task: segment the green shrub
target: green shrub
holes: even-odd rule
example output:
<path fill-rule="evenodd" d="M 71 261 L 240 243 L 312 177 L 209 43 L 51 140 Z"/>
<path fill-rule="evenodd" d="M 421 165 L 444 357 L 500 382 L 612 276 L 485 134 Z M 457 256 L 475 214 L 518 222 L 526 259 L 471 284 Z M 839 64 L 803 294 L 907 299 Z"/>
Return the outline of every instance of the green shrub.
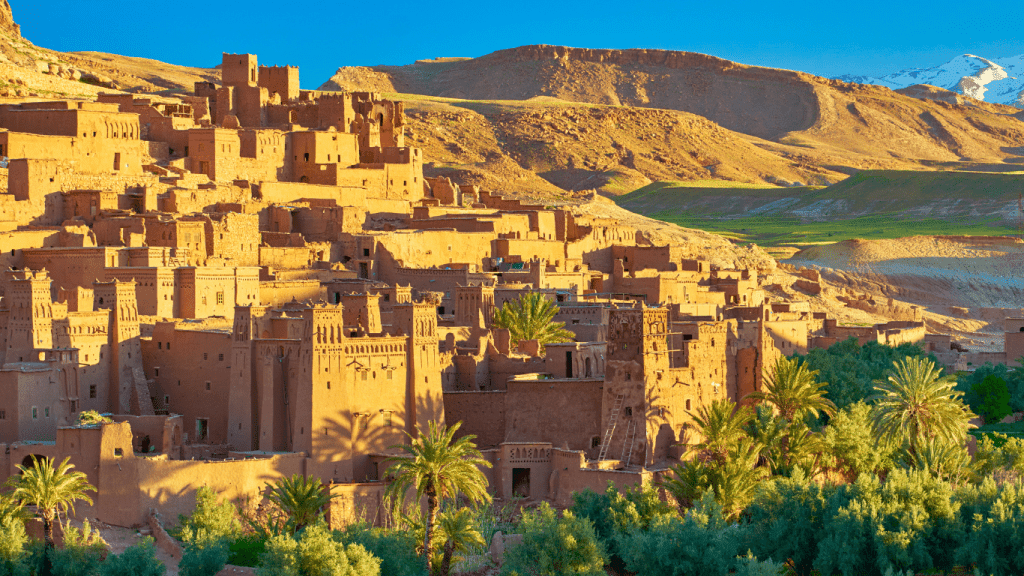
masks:
<path fill-rule="evenodd" d="M 407 531 L 389 530 L 368 527 L 364 522 L 348 526 L 344 531 L 335 532 L 335 538 L 346 544 L 357 544 L 362 546 L 369 552 L 381 560 L 380 570 L 382 575 L 393 576 L 424 576 L 426 572 L 426 560 L 416 552 L 419 543 L 416 537 Z"/>
<path fill-rule="evenodd" d="M 980 382 L 974 383 L 971 387 L 972 392 L 977 396 L 979 403 L 977 413 L 983 417 L 986 423 L 995 423 L 999 422 L 1012 413 L 1010 406 L 1010 395 L 1006 380 L 991 373 Z"/>
<path fill-rule="evenodd" d="M 977 487 L 972 486 L 958 491 L 958 495 L 964 502 L 965 513 L 963 517 L 967 520 L 967 534 L 957 552 L 957 561 L 965 565 L 975 565 L 975 572 L 993 576 L 1007 576 L 1024 572 L 1024 487 L 1018 482 L 1008 482 L 998 486 L 991 478 L 987 478 Z"/>
<path fill-rule="evenodd" d="M 186 532 L 193 532 L 204 531 L 211 540 L 232 540 L 241 534 L 241 524 L 235 506 L 227 501 L 220 502 L 216 493 L 207 486 L 201 486 L 196 493 L 196 507 L 193 513 L 187 517 L 183 515 L 179 516 L 179 533 L 184 540 Z"/>
<path fill-rule="evenodd" d="M 774 562 L 770 559 L 761 561 L 754 557 L 752 553 L 748 551 L 747 556 L 742 556 L 738 557 L 734 574 L 737 576 L 778 576 L 785 573 L 786 569 L 785 564 Z"/>
<path fill-rule="evenodd" d="M 973 463 L 976 473 L 983 478 L 999 471 L 1015 472 L 1018 476 L 1024 474 L 1024 439 L 1012 437 L 997 433 L 985 433 L 978 440 Z"/>
<path fill-rule="evenodd" d="M 565 511 L 560 518 L 546 502 L 535 510 L 523 513 L 521 525 L 523 532 L 522 543 L 506 551 L 501 574 L 524 576 L 556 576 L 570 574 L 590 576 L 605 576 L 604 566 L 607 558 L 604 547 L 599 540 L 590 520 L 576 517 L 571 511 Z"/>
<path fill-rule="evenodd" d="M 950 485 L 923 472 L 896 470 L 890 474 L 884 484 L 872 475 L 863 475 L 853 484 L 839 487 L 829 499 L 814 567 L 824 574 L 842 574 L 846 576 L 882 576 L 888 572 L 937 568 L 946 572 L 952 571 L 956 550 L 964 535 L 959 513 L 960 503 L 954 499 Z"/>
<path fill-rule="evenodd" d="M 53 576 L 91 576 L 97 574 L 102 560 L 107 551 L 106 544 L 97 531 L 92 530 L 91 526 L 86 519 L 81 530 L 69 525 L 64 533 L 64 544 L 62 548 L 54 548 L 49 551 Z"/>
<path fill-rule="evenodd" d="M 154 542 L 151 537 L 146 537 L 136 544 L 128 548 L 122 554 L 109 556 L 100 566 L 100 576 L 163 576 L 166 572 L 165 566 L 156 557 Z"/>
<path fill-rule="evenodd" d="M 618 548 L 624 559 L 627 571 L 648 576 L 719 576 L 728 574 L 735 566 L 743 535 L 743 528 L 738 525 L 729 525 L 725 521 L 720 507 L 709 490 L 684 518 L 673 515 L 662 515 L 655 518 L 648 530 L 634 529 L 630 533 L 619 536 Z"/>
<path fill-rule="evenodd" d="M 227 563 L 233 565 L 238 566 L 255 567 L 259 565 L 259 559 L 261 554 L 266 551 L 266 538 L 259 534 L 248 534 L 242 536 L 230 543 L 229 550 L 230 554 Z"/>
<path fill-rule="evenodd" d="M 29 552 L 25 549 L 29 539 L 25 529 L 24 521 L 18 514 L 9 514 L 0 519 L 0 574 L 7 573 L 16 574 L 17 567 L 24 564 Z"/>
<path fill-rule="evenodd" d="M 770 557 L 789 560 L 797 576 L 810 576 L 818 551 L 818 543 L 823 530 L 824 512 L 830 496 L 835 490 L 797 476 L 792 478 L 779 478 L 762 484 L 748 509 L 749 527 L 747 547 L 760 557 Z"/>
<path fill-rule="evenodd" d="M 870 407 L 863 402 L 856 402 L 839 411 L 830 421 L 823 431 L 823 440 L 825 448 L 823 455 L 823 466 L 838 471 L 851 481 L 862 474 L 879 474 L 887 472 L 894 467 L 894 447 L 878 443 L 872 429 Z"/>
<path fill-rule="evenodd" d="M 179 563 L 179 573 L 183 576 L 212 576 L 222 570 L 229 559 L 229 546 L 227 541 L 222 539 L 186 543 L 183 549 L 182 559 Z"/>
<path fill-rule="evenodd" d="M 379 576 L 381 560 L 377 558 L 360 545 L 337 542 L 323 523 L 319 522 L 302 530 L 297 541 L 292 535 L 284 534 L 270 538 L 267 543 L 266 550 L 261 559 L 261 565 L 257 570 L 258 576 Z"/>

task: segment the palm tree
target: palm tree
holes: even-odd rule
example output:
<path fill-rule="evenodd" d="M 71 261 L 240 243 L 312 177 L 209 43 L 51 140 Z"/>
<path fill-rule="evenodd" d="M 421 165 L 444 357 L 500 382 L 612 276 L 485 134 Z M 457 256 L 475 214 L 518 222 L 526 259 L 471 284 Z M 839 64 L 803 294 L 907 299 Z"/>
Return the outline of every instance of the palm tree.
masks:
<path fill-rule="evenodd" d="M 491 467 L 490 463 L 484 459 L 472 441 L 476 436 L 468 435 L 453 439 L 462 422 L 449 427 L 431 421 L 427 432 L 417 429 L 418 437 L 410 436 L 410 443 L 390 447 L 401 449 L 405 454 L 388 458 L 385 462 L 393 464 L 386 473 L 392 477 L 384 496 L 398 506 L 410 488 L 414 488 L 417 501 L 426 496 L 427 508 L 423 551 L 428 563 L 428 572 L 432 569 L 431 556 L 433 532 L 437 524 L 437 515 L 440 502 L 455 499 L 461 493 L 471 502 L 482 502 L 490 500 L 486 490 L 489 483 L 479 467 Z"/>
<path fill-rule="evenodd" d="M 764 390 L 749 394 L 746 398 L 767 402 L 776 408 L 784 419 L 791 422 L 807 413 L 816 417 L 822 412 L 831 416 L 836 413 L 836 406 L 825 397 L 826 392 L 822 389 L 828 384 L 816 380 L 819 371 L 808 369 L 806 365 L 795 358 L 791 359 L 781 356 L 771 370 L 766 370 L 763 376 Z"/>
<path fill-rule="evenodd" d="M 916 452 L 919 447 L 931 439 L 947 443 L 960 443 L 965 439 L 967 431 L 971 426 L 970 419 L 976 417 L 961 401 L 962 392 L 954 390 L 955 376 L 941 376 L 941 368 L 936 368 L 932 360 L 916 357 L 907 357 L 902 361 L 894 362 L 894 372 L 888 376 L 887 381 L 876 383 L 872 414 L 872 423 L 875 434 L 886 441 L 906 441 L 910 452 Z"/>
<path fill-rule="evenodd" d="M 526 292 L 517 301 L 508 301 L 499 309 L 495 311 L 492 321 L 493 327 L 509 329 L 511 338 L 511 344 L 514 348 L 522 340 L 537 340 L 542 348 L 548 344 L 572 341 L 575 336 L 572 332 L 565 330 L 563 322 L 553 322 L 554 316 L 559 312 L 559 308 L 542 294 L 537 292 Z"/>
<path fill-rule="evenodd" d="M 678 464 L 671 469 L 673 477 L 663 480 L 660 484 L 674 499 L 680 514 L 685 515 L 685 511 L 693 506 L 701 497 L 704 492 L 711 486 L 708 467 L 703 461 L 697 458 Z"/>
<path fill-rule="evenodd" d="M 287 524 L 292 534 L 316 522 L 324 514 L 324 509 L 334 497 L 325 491 L 322 483 L 318 478 L 296 474 L 290 477 L 281 478 L 272 484 L 267 485 L 271 488 L 267 498 L 279 507 L 284 514 L 288 516 Z"/>
<path fill-rule="evenodd" d="M 727 460 L 710 474 L 711 486 L 726 518 L 733 521 L 737 520 L 750 501 L 760 481 L 768 475 L 767 469 L 757 466 L 760 456 L 761 446 L 755 441 L 746 437 L 739 439 L 730 451 Z"/>
<path fill-rule="evenodd" d="M 440 567 L 440 576 L 449 576 L 452 559 L 455 553 L 464 553 L 473 548 L 483 548 L 486 543 L 477 526 L 473 511 L 468 508 L 462 508 L 457 510 L 451 509 L 441 513 L 438 521 L 437 532 L 438 540 L 443 541 L 443 555 Z"/>
<path fill-rule="evenodd" d="M 695 413 L 689 413 L 702 440 L 691 448 L 691 452 L 697 452 L 700 457 L 721 463 L 725 461 L 734 445 L 745 436 L 745 426 L 753 417 L 753 413 L 749 407 L 743 406 L 737 407 L 736 403 L 729 399 L 716 399 L 710 405 L 702 404 Z"/>
<path fill-rule="evenodd" d="M 43 520 L 44 546 L 46 550 L 54 548 L 53 533 L 53 521 L 69 510 L 74 514 L 74 503 L 81 499 L 92 505 L 92 499 L 87 495 L 88 491 L 98 491 L 88 481 L 85 473 L 71 470 L 75 467 L 69 462 L 70 458 L 65 458 L 59 466 L 55 467 L 52 458 L 37 460 L 35 456 L 31 456 L 31 465 L 27 467 L 22 465 L 17 466 L 21 472 L 20 477 L 13 477 L 7 481 L 13 489 L 11 496 L 23 504 L 31 505 L 36 508 L 36 514 Z"/>

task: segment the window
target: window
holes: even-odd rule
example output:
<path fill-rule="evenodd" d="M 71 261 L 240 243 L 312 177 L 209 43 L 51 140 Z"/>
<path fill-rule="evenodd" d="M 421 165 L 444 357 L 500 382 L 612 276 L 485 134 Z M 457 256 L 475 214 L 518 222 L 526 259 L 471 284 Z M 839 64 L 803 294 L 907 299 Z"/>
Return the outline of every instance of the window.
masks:
<path fill-rule="evenodd" d="M 363 256 L 366 257 L 370 256 L 370 249 L 366 248 L 364 248 L 363 251 Z"/>
<path fill-rule="evenodd" d="M 116 448 L 115 447 L 114 452 L 115 457 L 122 457 L 123 455 L 123 449 L 121 448 Z"/>
<path fill-rule="evenodd" d="M 600 447 L 601 443 L 601 440 L 599 436 L 593 436 L 591 439 L 591 446 L 592 448 L 596 448 Z"/>
<path fill-rule="evenodd" d="M 89 398 L 93 399 L 97 398 L 97 386 L 94 384 L 89 386 Z"/>
<path fill-rule="evenodd" d="M 5 410 L 0 410 L 0 420 L 4 420 L 6 419 L 6 415 Z"/>
<path fill-rule="evenodd" d="M 162 349 L 162 342 L 158 342 L 158 349 Z"/>
<path fill-rule="evenodd" d="M 688 412 L 689 411 L 691 410 L 691 400 L 689 399 L 687 399 L 685 403 L 685 408 Z"/>
<path fill-rule="evenodd" d="M 211 390 L 211 383 L 210 381 L 206 381 L 205 384 L 205 388 L 207 391 Z"/>
<path fill-rule="evenodd" d="M 169 395 L 164 395 L 163 399 L 165 408 L 169 408 L 170 399 Z"/>
<path fill-rule="evenodd" d="M 362 381 L 366 381 L 368 378 L 368 374 L 366 371 L 362 371 L 364 372 L 361 372 L 361 379 Z"/>
<path fill-rule="evenodd" d="M 154 375 L 155 377 L 159 377 L 159 373 L 160 369 L 159 367 L 155 367 L 154 370 Z"/>
<path fill-rule="evenodd" d="M 33 419 L 38 419 L 38 411 L 37 407 L 32 407 L 31 410 Z"/>
<path fill-rule="evenodd" d="M 49 418 L 50 416 L 50 408 L 48 407 L 44 407 L 44 416 L 45 418 Z"/>
<path fill-rule="evenodd" d="M 208 418 L 197 418 L 195 427 L 196 433 L 196 439 L 201 441 L 207 439 L 208 435 Z"/>
<path fill-rule="evenodd" d="M 331 382 L 329 381 L 327 381 L 326 384 L 327 389 L 330 390 L 331 388 Z"/>
<path fill-rule="evenodd" d="M 389 427 L 393 426 L 392 412 L 386 410 L 383 414 L 383 421 L 382 423 L 384 427 Z"/>
<path fill-rule="evenodd" d="M 218 361 L 223 361 L 224 359 L 224 353 L 223 355 L 222 353 L 218 355 Z"/>
<path fill-rule="evenodd" d="M 632 407 L 624 407 L 623 412 L 624 416 L 628 418 L 633 416 L 632 415 Z"/>
<path fill-rule="evenodd" d="M 358 417 L 358 431 L 364 431 L 368 428 L 369 420 L 369 414 L 360 414 L 356 417 Z"/>
<path fill-rule="evenodd" d="M 221 305 L 224 304 L 224 292 L 219 290 L 216 294 L 216 300 L 217 304 Z"/>
<path fill-rule="evenodd" d="M 166 349 L 169 350 L 171 349 L 171 343 L 169 342 L 167 343 L 166 344 Z"/>
<path fill-rule="evenodd" d="M 388 370 L 387 373 L 387 380 L 392 380 L 393 378 L 393 370 Z"/>
<path fill-rule="evenodd" d="M 203 353 L 203 359 L 206 360 L 208 359 L 208 353 Z"/>

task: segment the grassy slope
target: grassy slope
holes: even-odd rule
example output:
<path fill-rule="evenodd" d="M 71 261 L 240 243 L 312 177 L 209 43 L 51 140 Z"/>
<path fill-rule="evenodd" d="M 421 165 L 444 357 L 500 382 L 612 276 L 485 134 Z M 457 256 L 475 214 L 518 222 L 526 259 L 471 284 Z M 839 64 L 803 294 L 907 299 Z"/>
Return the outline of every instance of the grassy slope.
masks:
<path fill-rule="evenodd" d="M 1005 235 L 1015 233 L 1016 202 L 1024 187 L 1024 175 L 1019 173 L 917 172 L 905 171 L 865 171 L 829 187 L 775 187 L 737 186 L 727 182 L 707 183 L 654 183 L 616 199 L 624 208 L 683 226 L 696 227 L 767 246 L 800 245 L 838 241 L 853 238 L 896 238 L 917 235 Z"/>

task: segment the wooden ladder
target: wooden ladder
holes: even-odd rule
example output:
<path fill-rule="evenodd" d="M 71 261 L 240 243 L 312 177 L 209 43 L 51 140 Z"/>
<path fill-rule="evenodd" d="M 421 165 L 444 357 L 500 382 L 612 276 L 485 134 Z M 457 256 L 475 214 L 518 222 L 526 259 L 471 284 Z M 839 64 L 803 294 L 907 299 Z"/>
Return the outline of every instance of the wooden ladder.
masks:
<path fill-rule="evenodd" d="M 636 440 L 636 419 L 630 419 L 627 425 L 626 436 L 624 439 L 623 452 L 625 457 L 620 459 L 622 462 L 624 467 L 628 467 L 630 463 Z M 629 445 L 627 453 L 627 441 Z"/>
<path fill-rule="evenodd" d="M 614 432 L 617 424 L 618 416 L 624 402 L 624 394 L 619 394 L 616 398 L 609 416 L 608 426 L 606 429 L 599 454 L 598 460 L 604 460 L 607 455 Z"/>

